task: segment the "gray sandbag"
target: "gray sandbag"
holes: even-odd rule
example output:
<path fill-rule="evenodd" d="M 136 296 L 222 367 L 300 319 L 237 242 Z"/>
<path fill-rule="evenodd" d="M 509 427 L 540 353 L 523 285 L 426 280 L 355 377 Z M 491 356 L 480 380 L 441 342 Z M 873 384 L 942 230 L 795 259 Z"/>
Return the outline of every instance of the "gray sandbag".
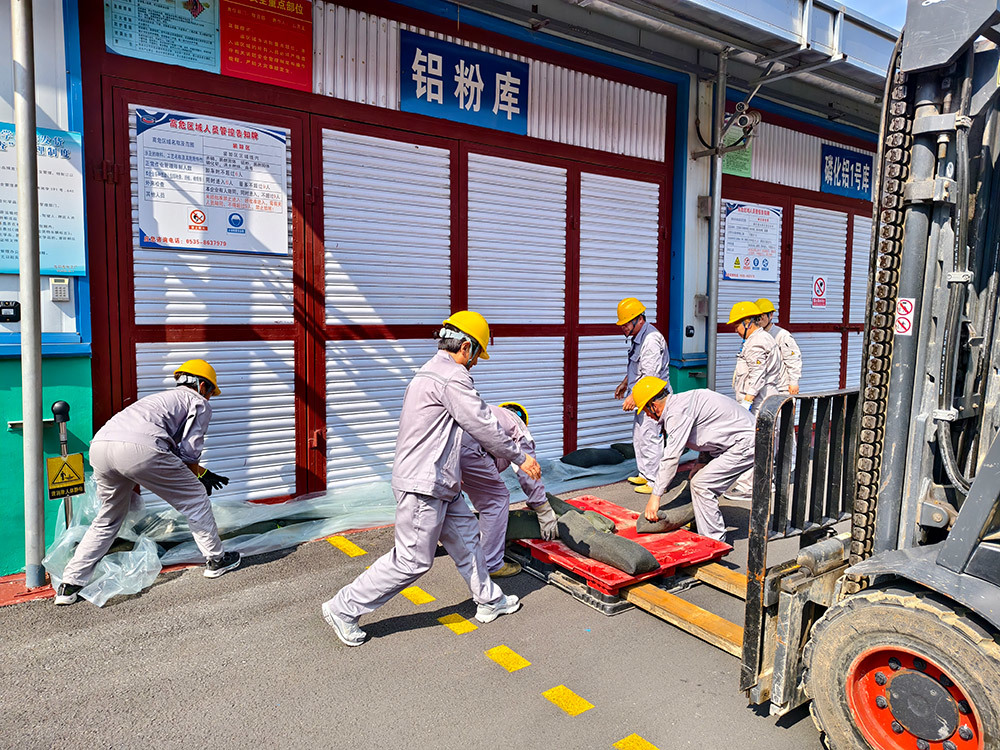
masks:
<path fill-rule="evenodd" d="M 631 575 L 636 575 L 657 570 L 660 566 L 651 552 L 632 540 L 599 530 L 586 514 L 566 513 L 559 517 L 557 525 L 560 538 L 568 547 L 578 553 L 607 564 Z"/>
<path fill-rule="evenodd" d="M 647 520 L 641 512 L 636 523 L 636 529 L 638 533 L 665 533 L 685 526 L 694 520 L 694 514 L 689 485 L 687 480 L 682 480 L 669 489 L 661 498 L 661 504 L 658 511 L 659 521 L 654 523 Z"/>
<path fill-rule="evenodd" d="M 621 464 L 626 458 L 619 452 L 610 448 L 601 449 L 594 448 L 583 448 L 564 455 L 560 460 L 569 465 L 585 468 L 591 468 L 597 466 Z"/>
<path fill-rule="evenodd" d="M 636 455 L 633 443 L 613 443 L 610 447 L 623 455 L 626 460 L 635 459 Z"/>
<path fill-rule="evenodd" d="M 541 531 L 536 512 L 530 509 L 518 509 L 509 511 L 505 540 L 526 539 L 541 539 Z M 589 519 L 592 525 L 603 533 L 612 533 L 615 529 L 614 522 L 602 515 L 593 511 L 583 511 L 555 497 L 559 506 L 564 506 L 569 509 L 562 512 L 574 512 Z M 556 504 L 549 500 L 557 515 L 562 515 Z"/>

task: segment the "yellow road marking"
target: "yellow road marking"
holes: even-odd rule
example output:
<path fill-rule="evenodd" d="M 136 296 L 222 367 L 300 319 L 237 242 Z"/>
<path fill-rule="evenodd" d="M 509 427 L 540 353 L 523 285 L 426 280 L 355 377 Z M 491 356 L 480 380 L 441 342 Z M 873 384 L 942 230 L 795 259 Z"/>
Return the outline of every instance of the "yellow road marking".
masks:
<path fill-rule="evenodd" d="M 492 660 L 511 673 L 532 664 L 504 644 L 485 651 L 485 655 Z"/>
<path fill-rule="evenodd" d="M 637 734 L 633 734 L 615 743 L 613 747 L 619 750 L 658 750 L 658 748 Z"/>
<path fill-rule="evenodd" d="M 457 634 L 464 634 L 476 630 L 477 626 L 470 621 L 455 613 L 438 618 L 439 622 Z"/>
<path fill-rule="evenodd" d="M 330 544 L 351 557 L 355 557 L 367 554 L 366 550 L 363 549 L 346 538 L 339 535 L 335 535 L 327 538 L 327 540 Z"/>
<path fill-rule="evenodd" d="M 417 586 L 412 586 L 402 590 L 402 595 L 411 601 L 414 605 L 420 605 L 435 601 L 435 597 L 431 595 Z"/>
<path fill-rule="evenodd" d="M 576 694 L 564 685 L 559 685 L 542 693 L 542 695 L 554 704 L 571 716 L 576 716 L 594 707 L 591 703 Z"/>

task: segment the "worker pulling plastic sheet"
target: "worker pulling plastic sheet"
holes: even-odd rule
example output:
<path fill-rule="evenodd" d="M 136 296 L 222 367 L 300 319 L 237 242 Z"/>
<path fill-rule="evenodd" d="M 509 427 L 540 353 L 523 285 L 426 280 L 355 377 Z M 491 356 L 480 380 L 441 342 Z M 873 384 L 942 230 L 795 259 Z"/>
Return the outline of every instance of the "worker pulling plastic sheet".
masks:
<path fill-rule="evenodd" d="M 617 308 L 617 324 L 629 343 L 627 372 L 614 394 L 616 399 L 624 399 L 623 411 L 635 411 L 633 430 L 633 442 L 638 471 L 637 475 L 628 479 L 638 493 L 647 494 L 651 491 L 648 485 L 655 475 L 662 453 L 662 447 L 656 423 L 637 408 L 630 392 L 641 377 L 650 376 L 669 381 L 669 352 L 665 338 L 655 327 L 646 320 L 644 304 L 635 298 L 625 298 L 620 301 Z"/>
<path fill-rule="evenodd" d="M 487 321 L 475 311 L 461 311 L 445 320 L 437 334 L 439 352 L 418 370 L 405 391 L 398 429 L 391 484 L 397 502 L 394 547 L 322 606 L 323 615 L 345 646 L 360 646 L 367 635 L 357 626 L 360 617 L 377 609 L 429 570 L 440 540 L 469 587 L 477 606 L 476 619 L 485 624 L 520 608 L 518 597 L 505 594 L 488 575 L 475 516 L 461 497 L 460 458 L 462 431 L 470 433 L 490 455 L 510 462 L 535 480 L 542 476 L 537 460 L 525 454 L 518 444 L 502 430 L 493 412 L 476 391 L 469 371 L 481 358 L 486 360 L 490 333 Z"/>
<path fill-rule="evenodd" d="M 719 498 L 742 473 L 753 466 L 755 418 L 731 399 L 708 389 L 699 389 L 677 394 L 671 393 L 666 382 L 660 378 L 647 377 L 640 380 L 632 391 L 638 408 L 643 410 L 660 425 L 664 447 L 661 461 L 644 514 L 648 521 L 657 523 L 662 496 L 676 474 L 680 457 L 687 448 L 712 455 L 712 459 L 690 478 L 689 484 L 698 534 L 726 542 L 726 528 L 719 506 Z"/>
<path fill-rule="evenodd" d="M 729 320 L 735 331 L 744 340 L 737 357 L 733 378 L 733 387 L 737 402 L 756 417 L 765 398 L 779 392 L 779 384 L 787 380 L 777 344 L 771 335 L 762 328 L 766 317 L 754 303 L 745 301 L 736 303 L 732 308 Z"/>
<path fill-rule="evenodd" d="M 90 457 L 101 505 L 100 509 L 63 572 L 55 600 L 56 605 L 67 605 L 75 602 L 101 559 L 111 547 L 130 508 L 140 502 L 134 486 L 139 485 L 154 492 L 186 517 L 198 548 L 206 561 L 205 576 L 213 579 L 240 565 L 240 553 L 224 552 L 209 498 L 211 491 L 227 484 L 229 480 L 199 465 L 205 436 L 213 412 L 208 399 L 221 393 L 214 368 L 203 360 L 195 359 L 184 363 L 174 372 L 175 388 L 144 397 L 115 415 L 98 431 L 91 443 Z"/>
<path fill-rule="evenodd" d="M 467 494 L 473 506 L 479 513 L 480 536 L 490 577 L 501 578 L 516 575 L 522 570 L 518 563 L 503 561 L 511 499 L 509 490 L 500 475 L 510 464 L 506 459 L 492 457 L 468 432 L 462 438 L 461 459 L 462 490 Z M 515 401 L 489 406 L 503 431 L 515 441 L 526 455 L 535 457 L 535 444 L 527 425 L 528 415 L 526 409 Z M 536 513 L 540 528 L 541 539 L 550 540 L 557 536 L 556 515 L 547 499 L 544 484 L 537 480 L 518 470 L 517 475 L 521 487 L 527 497 L 527 505 Z"/>

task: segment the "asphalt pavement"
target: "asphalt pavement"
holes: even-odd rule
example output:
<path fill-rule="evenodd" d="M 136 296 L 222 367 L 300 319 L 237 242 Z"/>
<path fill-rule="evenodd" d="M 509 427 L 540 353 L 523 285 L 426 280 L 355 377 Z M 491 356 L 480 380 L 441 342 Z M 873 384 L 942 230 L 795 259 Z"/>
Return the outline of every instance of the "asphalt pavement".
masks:
<path fill-rule="evenodd" d="M 757 748 L 771 750 L 819 750 L 818 734 L 803 709 L 779 721 L 748 705 L 738 689 L 739 660 L 637 609 L 608 617 L 524 573 L 500 583 L 523 600 L 522 610 L 485 625 L 474 622 L 475 605 L 450 559 L 442 556 L 416 586 L 434 600 L 418 604 L 400 595 L 361 622 L 370 639 L 359 648 L 343 647 L 321 616 L 320 605 L 392 545 L 392 528 L 351 533 L 347 537 L 367 553 L 352 557 L 323 540 L 246 560 L 243 568 L 211 581 L 198 568 L 164 575 L 145 593 L 113 600 L 100 610 L 86 602 L 57 609 L 50 600 L 0 607 L 0 748 L 341 748 L 355 750 L 402 748 L 543 748 L 581 750 L 616 747 L 629 748 Z M 741 602 L 718 592 L 700 589 L 684 595 L 733 619 L 741 618 Z M 569 495 L 594 494 L 638 510 L 647 499 L 621 484 Z M 512 672 L 486 655 L 502 645 L 530 664 Z M 724 505 L 726 520 L 745 538 L 747 504 Z M 478 626 L 460 634 L 437 621 L 454 614 Z M 740 539 L 727 561 L 746 563 L 746 543 Z M 542 694 L 578 696 L 561 708 Z"/>

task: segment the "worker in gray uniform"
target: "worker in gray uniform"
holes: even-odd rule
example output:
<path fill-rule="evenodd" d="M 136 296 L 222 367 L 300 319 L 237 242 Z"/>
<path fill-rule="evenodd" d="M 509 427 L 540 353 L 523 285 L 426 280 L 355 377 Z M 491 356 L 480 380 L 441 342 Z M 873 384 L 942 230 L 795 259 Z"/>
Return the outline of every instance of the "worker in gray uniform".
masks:
<path fill-rule="evenodd" d="M 476 619 L 485 624 L 517 610 L 521 604 L 515 595 L 505 595 L 488 574 L 475 516 L 461 497 L 460 453 L 463 431 L 469 434 L 491 455 L 517 466 L 532 479 L 541 478 L 539 464 L 502 430 L 496 417 L 475 389 L 469 370 L 481 359 L 488 359 L 489 326 L 484 318 L 474 311 L 461 311 L 446 318 L 437 334 L 439 352 L 418 370 L 405 391 L 399 423 L 391 483 L 397 504 L 394 547 L 322 606 L 323 616 L 346 646 L 361 646 L 366 634 L 358 627 L 358 618 L 378 608 L 430 569 L 440 540 L 468 585 L 477 606 Z"/>
<path fill-rule="evenodd" d="M 136 485 L 146 488 L 163 499 L 187 518 L 196 545 L 206 560 L 205 577 L 216 578 L 240 565 L 240 553 L 223 550 L 209 497 L 212 491 L 228 484 L 229 479 L 199 465 L 204 439 L 212 414 L 209 398 L 220 394 L 215 369 L 205 360 L 195 359 L 184 363 L 173 372 L 177 387 L 141 398 L 112 417 L 95 435 L 90 445 L 90 462 L 93 467 L 100 508 L 64 570 L 55 600 L 56 605 L 73 604 L 91 576 L 94 569 L 113 543 L 130 507 L 139 498 L 133 498 Z"/>
<path fill-rule="evenodd" d="M 463 436 L 461 451 L 461 468 L 462 488 L 479 514 L 480 537 L 489 575 L 494 578 L 514 576 L 522 570 L 518 563 L 503 561 L 510 504 L 510 493 L 500 474 L 511 464 L 508 460 L 491 456 L 467 431 Z M 526 455 L 535 457 L 535 444 L 527 425 L 528 416 L 525 408 L 517 402 L 507 402 L 497 406 L 489 406 L 503 431 L 514 440 Z M 516 471 L 518 481 L 527 498 L 527 505 L 537 514 L 543 540 L 551 540 L 557 537 L 557 517 L 547 499 L 544 485 L 540 479 L 534 479 L 522 471 Z"/>
<path fill-rule="evenodd" d="M 779 392 L 798 396 L 802 369 L 802 361 L 801 350 L 792 335 L 785 329 L 775 325 L 773 321 L 776 311 L 774 304 L 768 298 L 760 298 L 755 303 L 764 316 L 763 327 L 775 340 L 778 347 L 780 357 L 784 366 L 783 378 L 779 385 Z"/>
<path fill-rule="evenodd" d="M 729 322 L 744 341 L 738 355 L 733 377 L 733 387 L 737 402 L 756 417 L 765 398 L 779 392 L 779 384 L 786 379 L 777 345 L 773 337 L 761 327 L 765 317 L 753 302 L 736 302 L 731 311 Z"/>
<path fill-rule="evenodd" d="M 637 476 L 627 478 L 637 493 L 648 494 L 652 491 L 648 484 L 655 475 L 662 453 L 662 443 L 659 438 L 657 424 L 636 407 L 630 391 L 641 377 L 652 376 L 669 381 L 669 352 L 665 338 L 654 326 L 646 321 L 645 307 L 637 298 L 626 298 L 619 301 L 617 325 L 630 343 L 626 376 L 616 388 L 615 399 L 624 399 L 623 411 L 635 411 L 633 430 L 633 443 L 638 471 Z"/>
<path fill-rule="evenodd" d="M 671 393 L 666 382 L 660 378 L 644 377 L 632 388 L 636 405 L 657 422 L 664 440 L 663 454 L 644 513 L 648 521 L 657 522 L 661 497 L 676 474 L 681 455 L 688 449 L 710 454 L 713 458 L 690 478 L 689 483 L 698 534 L 726 542 L 726 528 L 719 506 L 719 497 L 745 471 L 753 467 L 755 418 L 729 398 L 710 389 L 699 389 L 677 394 Z"/>

